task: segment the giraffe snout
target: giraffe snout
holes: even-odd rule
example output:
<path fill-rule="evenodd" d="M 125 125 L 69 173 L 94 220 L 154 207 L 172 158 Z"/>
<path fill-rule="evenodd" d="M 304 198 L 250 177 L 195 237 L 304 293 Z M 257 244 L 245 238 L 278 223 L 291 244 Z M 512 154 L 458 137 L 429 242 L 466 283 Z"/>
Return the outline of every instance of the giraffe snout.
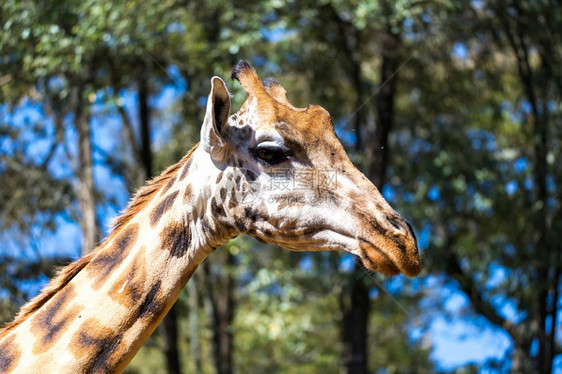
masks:
<path fill-rule="evenodd" d="M 403 273 L 409 276 L 414 276 L 420 273 L 422 268 L 418 245 L 416 236 L 412 227 L 407 220 L 401 217 L 400 218 L 397 231 L 399 231 L 403 241 L 399 247 L 402 251 L 402 265 Z"/>
<path fill-rule="evenodd" d="M 420 273 L 422 268 L 416 236 L 412 227 L 402 216 L 395 212 L 389 212 L 381 214 L 378 219 L 370 219 L 366 237 L 371 246 L 367 246 L 363 245 L 362 249 L 364 256 L 369 258 L 371 263 L 377 263 L 376 271 L 388 275 L 393 275 L 392 268 L 410 277 L 415 276 Z M 369 249 L 371 247 L 375 248 L 376 251 Z M 390 266 L 390 262 L 394 266 Z"/>

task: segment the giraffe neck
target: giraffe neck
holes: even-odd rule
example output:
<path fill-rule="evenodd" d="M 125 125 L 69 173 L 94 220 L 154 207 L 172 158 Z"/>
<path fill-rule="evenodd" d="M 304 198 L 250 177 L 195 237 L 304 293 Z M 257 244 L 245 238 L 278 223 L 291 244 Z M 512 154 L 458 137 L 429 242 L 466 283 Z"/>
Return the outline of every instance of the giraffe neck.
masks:
<path fill-rule="evenodd" d="M 202 153 L 196 149 L 181 162 L 163 173 L 162 177 L 138 192 L 126 211 L 117 221 L 115 231 L 102 245 L 89 255 L 69 266 L 47 288 L 13 323 L 0 333 L 0 372 L 74 372 L 101 373 L 122 371 L 166 314 L 197 267 L 214 249 L 232 236 L 213 216 L 208 198 L 212 191 L 211 179 L 216 178 Z M 207 174 L 201 178 L 201 170 L 206 170 Z"/>

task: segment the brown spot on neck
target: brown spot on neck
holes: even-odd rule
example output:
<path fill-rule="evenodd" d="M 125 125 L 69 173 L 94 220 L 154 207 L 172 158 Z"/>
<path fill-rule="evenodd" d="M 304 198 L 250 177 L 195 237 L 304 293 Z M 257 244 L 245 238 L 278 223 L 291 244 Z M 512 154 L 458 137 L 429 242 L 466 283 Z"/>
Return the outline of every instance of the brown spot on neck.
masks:
<path fill-rule="evenodd" d="M 0 342 L 0 373 L 6 374 L 11 373 L 15 369 L 18 364 L 21 357 L 21 352 L 16 342 L 14 336 L 10 336 Z"/>
<path fill-rule="evenodd" d="M 172 206 L 179 192 L 180 191 L 175 191 L 164 198 L 152 211 L 150 217 L 150 222 L 152 227 L 156 226 L 159 221 L 165 212 L 169 210 Z"/>
<path fill-rule="evenodd" d="M 201 219 L 201 224 L 203 233 L 207 236 L 212 238 L 216 236 L 216 233 L 213 227 L 209 222 L 208 218 L 205 216 L 204 215 Z"/>
<path fill-rule="evenodd" d="M 190 244 L 191 240 L 191 233 L 188 225 L 180 222 L 175 222 L 165 227 L 161 234 L 162 249 L 168 250 L 173 257 L 182 257 L 186 254 Z"/>
<path fill-rule="evenodd" d="M 33 347 L 33 353 L 37 354 L 48 351 L 58 340 L 68 326 L 77 316 L 83 308 L 82 306 L 75 306 L 71 308 L 69 306 L 76 296 L 76 293 L 72 284 L 68 284 L 54 296 L 50 303 L 41 308 L 38 313 L 34 315 L 31 321 L 32 323 L 31 327 L 32 331 L 38 338 Z"/>
<path fill-rule="evenodd" d="M 139 309 L 138 314 L 138 319 L 147 318 L 151 318 L 160 316 L 165 309 L 166 305 L 166 301 L 162 294 L 161 288 L 162 284 L 162 280 L 158 280 L 151 288 L 147 294 Z"/>
<path fill-rule="evenodd" d="M 184 191 L 184 196 L 183 201 L 186 203 L 190 202 L 192 198 L 192 189 L 190 184 L 188 185 L 187 185 Z"/>
<path fill-rule="evenodd" d="M 222 179 L 223 175 L 223 171 L 221 171 L 217 176 L 215 183 L 216 184 L 218 185 L 219 183 Z"/>
<path fill-rule="evenodd" d="M 158 280 L 155 284 L 151 286 L 147 293 L 143 293 L 142 299 L 131 308 L 129 317 L 117 330 L 104 326 L 95 319 L 91 318 L 84 321 L 80 327 L 74 334 L 69 345 L 71 353 L 83 362 L 82 373 L 106 373 L 121 372 L 126 364 L 132 359 L 133 352 L 141 348 L 142 341 L 125 341 L 125 337 L 133 326 L 138 325 L 155 327 L 164 316 L 169 305 L 162 289 L 162 281 Z"/>
<path fill-rule="evenodd" d="M 122 343 L 122 335 L 109 328 L 102 326 L 99 322 L 94 319 L 87 319 L 73 336 L 69 346 L 74 356 L 82 360 L 86 360 L 81 372 L 86 373 L 106 373 L 113 372 L 119 361 L 124 355 L 126 348 Z"/>
<path fill-rule="evenodd" d="M 121 264 L 128 255 L 131 249 L 135 243 L 138 237 L 139 226 L 136 224 L 130 224 L 121 230 L 113 240 L 109 242 L 107 247 L 100 251 L 97 255 L 86 268 L 93 279 L 93 283 L 92 288 L 96 290 L 100 288 L 105 281 L 118 265 Z"/>
<path fill-rule="evenodd" d="M 182 168 L 182 171 L 179 178 L 179 181 L 183 181 L 188 174 L 188 172 L 192 162 L 192 158 L 188 158 L 186 162 L 184 164 Z M 189 156 L 191 153 L 190 151 L 190 153 Z"/>
<path fill-rule="evenodd" d="M 253 223 L 259 220 L 260 218 L 260 214 L 255 210 L 250 207 L 245 207 L 244 210 L 244 215 L 246 219 Z"/>
<path fill-rule="evenodd" d="M 164 187 L 162 190 L 161 194 L 163 195 L 164 194 L 173 186 L 176 180 L 176 176 L 175 175 L 171 177 L 168 182 Z"/>
<path fill-rule="evenodd" d="M 127 269 L 122 270 L 121 274 L 111 287 L 109 294 L 111 298 L 127 308 L 132 308 L 140 302 L 143 294 L 146 275 L 146 261 L 145 248 L 143 245 L 135 256 L 132 262 Z"/>
<path fill-rule="evenodd" d="M 212 197 L 210 207 L 211 205 L 211 211 L 214 216 L 218 218 L 219 217 L 226 217 L 226 213 L 223 206 L 222 207 L 222 203 L 217 203 L 217 201 L 215 197 Z"/>

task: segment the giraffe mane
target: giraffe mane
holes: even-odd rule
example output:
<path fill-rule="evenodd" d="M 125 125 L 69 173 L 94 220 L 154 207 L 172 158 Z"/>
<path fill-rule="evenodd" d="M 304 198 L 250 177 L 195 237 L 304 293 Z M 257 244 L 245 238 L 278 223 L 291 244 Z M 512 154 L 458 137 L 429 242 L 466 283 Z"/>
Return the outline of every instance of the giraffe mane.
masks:
<path fill-rule="evenodd" d="M 39 294 L 29 302 L 23 306 L 13 321 L 6 324 L 0 331 L 0 340 L 3 338 L 14 328 L 25 321 L 29 315 L 31 315 L 68 284 L 92 259 L 95 255 L 95 251 L 93 251 L 67 266 L 60 269 L 58 273 Z"/>
<path fill-rule="evenodd" d="M 151 199 L 156 192 L 171 179 L 184 164 L 188 162 L 198 145 L 197 143 L 179 162 L 167 168 L 158 176 L 150 180 L 142 187 L 138 190 L 130 201 L 127 207 L 122 211 L 121 215 L 116 218 L 113 223 L 113 227 L 108 238 L 109 239 L 132 219 Z"/>
<path fill-rule="evenodd" d="M 68 265 L 60 269 L 57 274 L 38 295 L 22 307 L 14 320 L 4 325 L 0 330 L 0 339 L 4 338 L 9 332 L 22 323 L 31 315 L 45 304 L 57 293 L 61 290 L 85 267 L 93 260 L 103 246 L 103 242 L 101 245 L 79 259 Z M 111 231 L 104 243 L 109 241 L 142 209 L 158 190 L 168 183 L 181 167 L 188 162 L 198 145 L 197 143 L 179 162 L 167 168 L 158 176 L 149 181 L 141 188 L 136 193 L 120 216 L 115 220 Z"/>

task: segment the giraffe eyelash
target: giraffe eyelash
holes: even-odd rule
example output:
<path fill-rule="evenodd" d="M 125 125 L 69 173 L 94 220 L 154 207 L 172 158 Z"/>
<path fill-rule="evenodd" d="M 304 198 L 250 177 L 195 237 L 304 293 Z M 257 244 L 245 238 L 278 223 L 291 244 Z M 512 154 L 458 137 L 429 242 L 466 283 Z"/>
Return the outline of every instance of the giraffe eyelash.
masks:
<path fill-rule="evenodd" d="M 277 165 L 283 162 L 287 161 L 290 155 L 286 150 L 279 147 L 272 147 L 269 146 L 265 147 L 259 147 L 254 149 L 253 153 L 256 159 L 261 163 L 267 166 Z"/>

